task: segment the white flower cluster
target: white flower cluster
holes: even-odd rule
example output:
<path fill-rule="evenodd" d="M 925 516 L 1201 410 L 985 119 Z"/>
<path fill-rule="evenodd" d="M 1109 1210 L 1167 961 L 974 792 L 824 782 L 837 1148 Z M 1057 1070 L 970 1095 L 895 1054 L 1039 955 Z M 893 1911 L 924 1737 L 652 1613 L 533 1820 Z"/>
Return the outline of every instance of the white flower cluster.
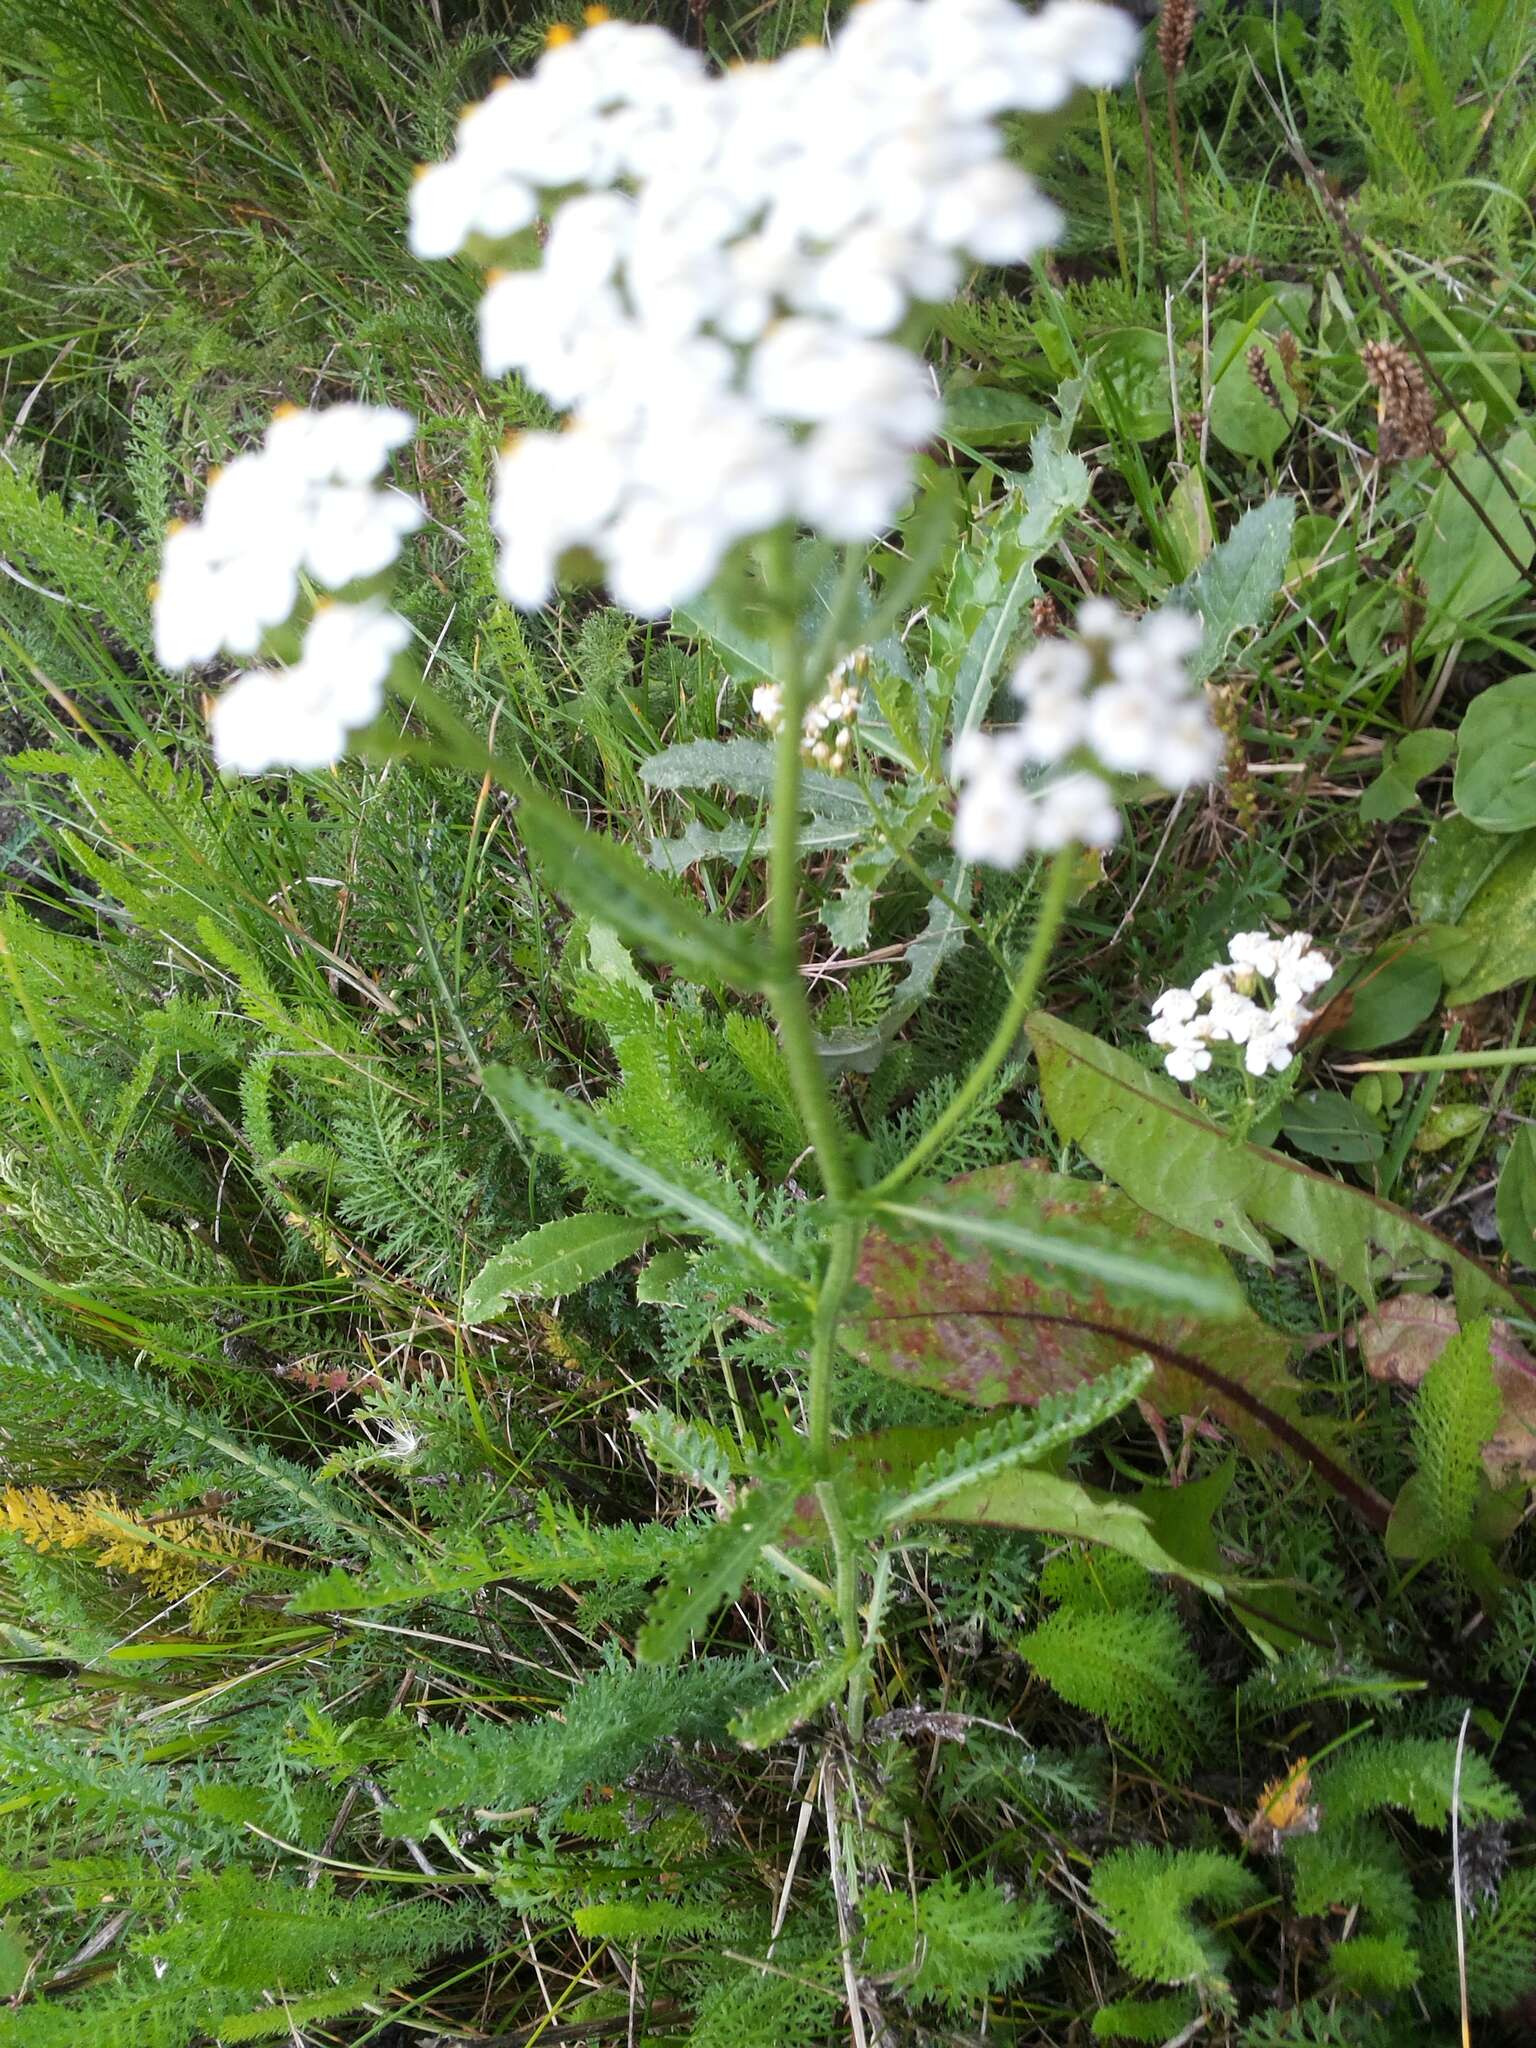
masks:
<path fill-rule="evenodd" d="M 1056 0 L 1033 16 L 1006 0 L 864 0 L 833 41 L 718 74 L 659 27 L 611 21 L 595 7 L 580 38 L 558 30 L 530 77 L 504 81 L 462 118 L 452 157 L 420 174 L 411 198 L 410 245 L 419 256 L 489 255 L 543 215 L 551 220 L 539 267 L 492 274 L 481 308 L 481 349 L 488 374 L 516 373 L 571 418 L 563 434 L 521 434 L 501 456 L 493 513 L 507 597 L 529 609 L 551 596 L 562 556 L 580 550 L 601 562 L 617 602 L 652 616 L 699 592 L 733 543 L 794 517 L 837 541 L 865 540 L 891 524 L 908 492 L 910 457 L 939 426 L 939 405 L 921 361 L 893 338 L 913 304 L 949 298 L 963 277 L 963 260 L 1021 262 L 1054 239 L 1061 220 L 1028 177 L 1005 160 L 996 114 L 1059 108 L 1078 86 L 1107 87 L 1129 75 L 1138 35 L 1127 16 L 1094 0 Z"/>
<path fill-rule="evenodd" d="M 377 489 L 374 483 L 390 453 L 410 440 L 415 422 L 396 408 L 343 403 L 322 411 L 281 408 L 261 445 L 212 473 L 200 521 L 172 526 L 165 543 L 154 605 L 155 650 L 161 665 L 174 670 L 211 659 L 222 650 L 235 655 L 255 654 L 268 633 L 291 618 L 299 598 L 301 573 L 330 591 L 376 576 L 393 564 L 403 539 L 423 522 L 422 507 L 405 492 Z"/>
<path fill-rule="evenodd" d="M 1164 1066 L 1173 1079 L 1189 1083 L 1212 1066 L 1212 1043 L 1244 1047 L 1244 1066 L 1252 1076 L 1284 1071 L 1294 1056 L 1298 1038 L 1315 1013 L 1306 1006 L 1306 999 L 1333 977 L 1333 965 L 1305 932 L 1275 940 L 1262 932 L 1236 934 L 1229 944 L 1228 961 L 1204 971 L 1188 989 L 1167 989 L 1154 1002 L 1147 1036 L 1165 1051 Z"/>
<path fill-rule="evenodd" d="M 372 582 L 393 566 L 403 540 L 426 516 L 416 498 L 376 482 L 390 454 L 411 438 L 415 422 L 401 410 L 349 402 L 322 410 L 279 409 L 261 446 L 212 474 L 200 521 L 173 525 L 166 539 L 154 602 L 155 647 L 159 662 L 172 670 L 210 660 L 221 651 L 250 656 L 292 619 L 300 601 L 302 576 L 329 591 Z M 410 628 L 373 593 L 359 602 L 326 603 L 317 610 L 296 665 L 250 671 L 219 698 L 210 720 L 216 759 L 233 772 L 256 774 L 278 766 L 312 770 L 337 760 L 351 731 L 371 722 L 381 707 L 387 670 L 410 640 Z"/>
<path fill-rule="evenodd" d="M 335 763 L 345 750 L 348 733 L 370 724 L 383 707 L 384 680 L 396 658 L 410 643 L 411 629 L 403 618 L 376 598 L 359 603 L 322 603 L 315 614 L 296 665 L 248 671 L 227 688 L 212 707 L 210 729 L 215 758 L 222 769 L 254 776 L 280 767 L 312 771 Z"/>
<path fill-rule="evenodd" d="M 867 672 L 871 650 L 862 647 L 842 658 L 829 673 L 824 693 L 806 709 L 802 719 L 801 752 L 807 761 L 837 774 L 845 769 L 863 696 L 857 679 Z M 772 733 L 777 733 L 783 720 L 783 692 L 778 682 L 756 686 L 752 696 L 752 709 Z"/>
<path fill-rule="evenodd" d="M 967 733 L 953 751 L 950 772 L 960 790 L 953 835 L 956 849 L 965 859 L 1011 869 L 1030 851 L 1054 851 L 1073 841 L 1098 848 L 1113 844 L 1122 829 L 1113 776 L 1146 776 L 1173 793 L 1213 777 L 1222 757 L 1224 743 L 1202 692 L 1189 681 L 1185 664 L 1201 643 L 1202 625 L 1189 614 L 1169 609 L 1135 622 L 1106 599 L 1084 602 L 1077 616 L 1079 639 L 1044 638 L 1017 664 L 1011 686 L 1025 708 L 1019 724 L 999 731 Z M 1020 778 L 1028 771 L 1042 771 L 1028 788 Z"/>

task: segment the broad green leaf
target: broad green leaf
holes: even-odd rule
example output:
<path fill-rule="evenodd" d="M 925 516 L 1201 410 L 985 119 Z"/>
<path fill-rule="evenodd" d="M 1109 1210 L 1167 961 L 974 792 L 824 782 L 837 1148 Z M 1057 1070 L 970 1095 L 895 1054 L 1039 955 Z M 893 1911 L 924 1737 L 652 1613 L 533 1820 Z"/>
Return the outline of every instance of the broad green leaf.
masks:
<path fill-rule="evenodd" d="M 1004 1165 L 949 1184 L 932 1203 L 879 1202 L 876 1214 L 893 1220 L 902 1233 L 929 1232 L 990 1248 L 1058 1285 L 1069 1286 L 1072 1278 L 1113 1294 L 1220 1317 L 1240 1315 L 1245 1304 L 1241 1289 L 1225 1266 L 1204 1259 L 1184 1270 L 1170 1260 L 1166 1243 L 1144 1252 L 1134 1248 L 1127 1235 L 1074 1225 L 1064 1202 L 1053 1213 L 1043 1209 L 1042 1175 Z"/>
<path fill-rule="evenodd" d="M 1406 734 L 1400 741 L 1389 741 L 1384 748 L 1381 772 L 1363 793 L 1360 806 L 1361 821 L 1371 824 L 1387 823 L 1417 803 L 1417 783 L 1444 766 L 1457 745 L 1455 735 L 1445 730 L 1430 728 Z"/>
<path fill-rule="evenodd" d="M 1381 1158 L 1385 1148 L 1385 1139 L 1377 1122 L 1350 1098 L 1329 1089 L 1314 1088 L 1302 1091 L 1281 1112 L 1281 1129 L 1293 1145 L 1310 1156 L 1336 1163 L 1361 1163 Z"/>
<path fill-rule="evenodd" d="M 647 1263 L 636 1278 L 636 1302 L 648 1305 L 669 1303 L 679 1298 L 680 1285 L 688 1273 L 690 1262 L 689 1254 L 679 1248 L 658 1254 Z"/>
<path fill-rule="evenodd" d="M 1519 1127 L 1500 1172 L 1496 1197 L 1496 1213 L 1504 1253 L 1510 1260 L 1527 1269 L 1536 1268 L 1536 1133 L 1529 1124 Z"/>
<path fill-rule="evenodd" d="M 982 1406 L 1033 1402 L 1065 1392 L 1145 1353 L 1155 1368 L 1142 1396 L 1170 1416 L 1210 1412 L 1248 1444 L 1305 1458 L 1368 1513 L 1372 1499 L 1327 1447 L 1322 1430 L 1300 1414 L 1299 1389 L 1286 1372 L 1292 1341 L 1267 1325 L 1230 1292 L 1234 1281 L 1222 1253 L 1164 1222 L 1114 1187 L 1042 1173 L 1019 1163 L 965 1176 L 929 1196 L 930 1208 L 958 1202 L 975 1211 L 988 1199 L 1014 1217 L 1032 1213 L 1042 1237 L 1073 1230 L 1119 1241 L 1135 1260 L 1157 1259 L 1173 1271 L 1211 1282 L 1222 1308 L 1216 1317 L 1125 1303 L 1124 1294 L 1045 1267 L 1023 1268 L 983 1247 L 953 1243 L 953 1233 L 867 1234 L 861 1258 L 862 1313 L 850 1325 L 851 1345 L 870 1367 L 896 1379 Z"/>
<path fill-rule="evenodd" d="M 1213 516 L 1208 488 L 1203 473 L 1197 468 L 1186 472 L 1173 489 L 1166 506 L 1166 526 L 1179 558 L 1181 573 L 1186 576 L 1193 575 L 1212 551 L 1215 538 Z"/>
<path fill-rule="evenodd" d="M 1095 344 L 1089 367 L 1095 404 L 1104 425 L 1138 442 L 1155 439 L 1172 431 L 1173 419 L 1168 342 L 1162 330 L 1152 328 L 1124 328 L 1108 332 Z"/>
<path fill-rule="evenodd" d="M 1440 999 L 1443 983 L 1442 965 L 1428 945 L 1410 935 L 1387 942 L 1350 973 L 1347 989 L 1351 1005 L 1347 1020 L 1327 1033 L 1329 1050 L 1346 1051 L 1368 1050 L 1396 1044 L 1432 1015 Z"/>
<path fill-rule="evenodd" d="M 1514 561 L 1498 543 L 1448 476 L 1439 478 L 1418 528 L 1412 561 L 1434 615 L 1427 637 L 1443 640 L 1455 634 L 1463 624 L 1520 587 L 1535 546 L 1521 513 L 1536 503 L 1536 441 L 1522 425 L 1497 450 L 1500 468 L 1523 502 L 1517 504 L 1486 460 L 1467 448 L 1455 456 L 1453 472 L 1510 548 Z"/>
<path fill-rule="evenodd" d="M 1459 817 L 1439 820 L 1428 837 L 1409 891 L 1417 915 L 1427 924 L 1455 926 L 1462 944 L 1454 958 L 1445 957 L 1447 1007 L 1460 1007 L 1536 974 L 1536 831 L 1519 834 L 1487 834 Z"/>
<path fill-rule="evenodd" d="M 642 1248 L 655 1227 L 618 1214 L 595 1212 L 562 1218 L 540 1227 L 489 1258 L 467 1289 L 461 1309 L 466 1322 L 481 1322 L 499 1314 L 512 1299 L 525 1295 L 546 1298 L 572 1292 L 601 1276 Z"/>
<path fill-rule="evenodd" d="M 1487 832 L 1512 833 L 1536 826 L 1536 675 L 1525 675 L 1484 688 L 1475 698 L 1464 716 L 1458 738 L 1453 797 L 1463 817 L 1471 824 Z"/>
<path fill-rule="evenodd" d="M 751 992 L 763 987 L 765 954 L 761 946 L 722 916 L 708 917 L 685 896 L 650 871 L 634 851 L 607 836 L 587 829 L 558 805 L 521 805 L 518 812 L 520 833 L 542 867 L 546 881 L 576 909 L 615 928 L 620 937 L 652 956 L 707 984 L 722 982 Z"/>
<path fill-rule="evenodd" d="M 722 1206 L 701 1189 L 623 1148 L 598 1115 L 512 1069 L 492 1064 L 484 1070 L 482 1086 L 508 1115 L 555 1146 L 627 1185 L 638 1198 L 680 1226 L 744 1252 L 783 1278 L 789 1273 L 745 1217 Z"/>
<path fill-rule="evenodd" d="M 862 1660 L 863 1652 L 852 1648 L 838 1658 L 819 1664 L 786 1691 L 738 1715 L 730 1724 L 730 1731 L 745 1749 L 758 1750 L 771 1746 L 818 1713 L 843 1691 Z"/>
<path fill-rule="evenodd" d="M 1040 403 L 1010 389 L 964 382 L 958 377 L 951 380 L 943 392 L 944 410 L 943 434 L 978 447 L 995 447 L 1026 442 L 1047 416 Z"/>
<path fill-rule="evenodd" d="M 735 864 L 752 855 L 767 855 L 767 818 L 759 824 L 732 824 L 716 830 L 691 820 L 675 838 L 654 840 L 648 857 L 650 866 L 662 872 L 677 875 L 704 859 L 723 859 Z M 795 841 L 801 854 L 851 849 L 868 836 L 868 822 L 836 821 L 814 815 L 799 825 Z"/>
<path fill-rule="evenodd" d="M 1465 1312 L 1524 1313 L 1518 1299 L 1478 1262 L 1394 1205 L 1286 1157 L 1232 1138 L 1195 1110 L 1169 1082 L 1064 1021 L 1037 1012 L 1029 1021 L 1048 1113 L 1060 1134 L 1079 1143 L 1094 1163 L 1138 1203 L 1186 1230 L 1270 1265 L 1274 1256 L 1265 1232 L 1270 1229 L 1296 1243 L 1341 1277 L 1366 1302 L 1375 1298 L 1373 1264 L 1379 1252 L 1406 1266 L 1433 1259 L 1449 1269 Z"/>
<path fill-rule="evenodd" d="M 1415 1151 L 1428 1154 L 1462 1142 L 1481 1132 L 1487 1123 L 1489 1112 L 1485 1105 L 1473 1103 L 1445 1103 L 1435 1102 L 1427 1111 L 1414 1137 L 1413 1146 Z"/>
<path fill-rule="evenodd" d="M 648 787 L 667 790 L 719 788 L 736 795 L 766 800 L 773 792 L 774 750 L 767 742 L 739 737 L 724 741 L 697 740 L 675 744 L 642 762 L 639 773 Z M 802 797 L 806 807 L 831 817 L 868 820 L 872 809 L 869 799 L 855 782 L 807 768 L 801 776 Z"/>
<path fill-rule="evenodd" d="M 1297 418 L 1298 404 L 1273 339 L 1258 331 L 1258 322 L 1225 321 L 1219 325 L 1210 345 L 1214 376 L 1210 405 L 1211 434 L 1229 451 L 1243 457 L 1271 461 L 1287 439 Z M 1250 349 L 1261 349 L 1278 404 L 1271 403 L 1257 384 L 1247 361 Z"/>
<path fill-rule="evenodd" d="M 792 1516 L 799 1488 L 794 1481 L 780 1478 L 761 1481 L 744 1494 L 729 1517 L 706 1532 L 656 1598 L 636 1640 L 636 1653 L 645 1662 L 669 1662 L 684 1654 L 694 1634 L 722 1603 L 736 1596 L 766 1546 L 774 1542 Z"/>
<path fill-rule="evenodd" d="M 1295 499 L 1275 495 L 1245 512 L 1225 540 L 1211 552 L 1193 578 L 1175 596 L 1193 607 L 1205 625 L 1204 639 L 1190 666 L 1193 680 L 1202 680 L 1222 664 L 1234 635 L 1267 624 L 1285 577 L 1295 513 Z"/>

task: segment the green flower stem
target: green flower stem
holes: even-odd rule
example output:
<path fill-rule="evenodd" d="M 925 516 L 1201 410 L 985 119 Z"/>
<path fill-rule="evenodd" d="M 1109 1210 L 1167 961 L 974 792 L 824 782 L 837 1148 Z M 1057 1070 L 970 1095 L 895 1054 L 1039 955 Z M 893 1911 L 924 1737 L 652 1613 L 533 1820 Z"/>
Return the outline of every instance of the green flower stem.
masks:
<path fill-rule="evenodd" d="M 802 719 L 811 678 L 811 662 L 801 636 L 792 533 L 784 527 L 764 545 L 764 566 L 771 606 L 777 682 L 782 695 L 782 714 L 776 741 L 768 855 L 769 917 L 772 969 L 769 990 L 790 1080 L 830 1203 L 845 1208 L 855 1191 L 855 1175 L 823 1071 L 799 960 L 801 760 Z M 832 1548 L 837 1611 L 845 1648 L 856 1649 L 860 1642 L 858 1557 L 836 1490 L 832 1427 L 832 1388 L 838 1329 L 856 1268 L 865 1222 L 861 1216 L 844 1214 L 830 1226 L 827 1263 L 815 1298 L 808 1375 L 808 1432 L 816 1489 Z M 850 556 L 831 620 L 815 648 L 835 631 L 857 585 L 856 562 Z"/>
<path fill-rule="evenodd" d="M 853 1542 L 838 1496 L 835 1480 L 827 1479 L 816 1484 L 815 1494 L 828 1530 L 836 1566 L 835 1581 L 838 1598 L 839 1621 L 845 1649 L 856 1652 L 863 1645 L 858 1600 L 858 1571 Z"/>
<path fill-rule="evenodd" d="M 1056 853 L 1049 868 L 1033 935 L 1022 969 L 1002 1018 L 980 1059 L 948 1107 L 892 1171 L 869 1192 L 870 1202 L 882 1200 L 899 1190 L 942 1148 L 951 1134 L 971 1112 L 1015 1044 L 1025 1016 L 1032 1007 L 1066 909 L 1077 852 L 1071 844 Z"/>
<path fill-rule="evenodd" d="M 1474 1052 L 1436 1054 L 1338 1064 L 1339 1073 L 1434 1073 L 1505 1068 L 1536 1063 L 1536 1045 Z"/>
<path fill-rule="evenodd" d="M 770 994 L 792 1087 L 829 1199 L 844 1203 L 853 1191 L 853 1170 L 825 1081 L 799 962 L 799 836 L 802 786 L 801 727 L 807 689 L 807 665 L 798 627 L 793 538 L 788 528 L 779 529 L 765 545 L 765 566 L 773 612 L 773 639 L 778 683 L 782 694 L 782 715 L 776 741 L 768 852 L 769 924 L 772 965 Z"/>

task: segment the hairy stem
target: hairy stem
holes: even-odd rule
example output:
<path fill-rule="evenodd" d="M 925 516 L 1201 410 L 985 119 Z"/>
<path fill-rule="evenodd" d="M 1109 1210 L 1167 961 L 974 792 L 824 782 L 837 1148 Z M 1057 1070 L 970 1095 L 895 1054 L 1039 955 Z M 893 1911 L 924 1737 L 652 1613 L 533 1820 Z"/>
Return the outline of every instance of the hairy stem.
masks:
<path fill-rule="evenodd" d="M 947 1142 L 952 1132 L 970 1115 L 1014 1045 L 1026 1014 L 1032 1007 L 1066 909 L 1076 849 L 1070 845 L 1056 853 L 1049 868 L 1035 926 L 1024 964 L 1005 1010 L 982 1056 L 942 1114 L 918 1140 L 909 1153 L 870 1192 L 871 1201 L 883 1200 L 906 1184 Z"/>

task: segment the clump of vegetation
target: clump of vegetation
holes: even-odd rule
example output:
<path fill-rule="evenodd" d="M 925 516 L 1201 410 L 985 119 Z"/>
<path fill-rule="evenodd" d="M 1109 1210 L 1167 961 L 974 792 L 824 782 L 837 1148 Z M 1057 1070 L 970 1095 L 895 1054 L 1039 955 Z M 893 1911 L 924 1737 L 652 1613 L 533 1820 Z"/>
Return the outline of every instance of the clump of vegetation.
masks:
<path fill-rule="evenodd" d="M 1375 2047 L 1526 2038 L 1534 1998 L 1530 8 L 1326 0 L 1264 12 L 1166 7 L 1134 50 L 1129 29 L 1087 14 L 1003 119 L 985 203 L 931 222 L 928 269 L 890 287 L 889 258 L 828 227 L 826 274 L 779 272 L 708 353 L 578 351 L 607 318 L 586 280 L 577 318 L 536 350 L 575 185 L 487 163 L 459 110 L 646 48 L 679 102 L 812 42 L 863 51 L 837 81 L 844 134 L 879 122 L 878 66 L 958 62 L 960 8 L 875 0 L 849 39 L 800 1 L 619 10 L 0 0 L 0 1995 L 17 2045 L 1142 2042 Z M 663 423 L 707 422 L 641 443 L 671 526 L 579 492 L 563 467 L 624 378 Z M 775 206 L 830 209 L 824 180 L 710 230 L 722 249 Z M 824 353 L 791 358 L 784 329 L 819 321 Z"/>

